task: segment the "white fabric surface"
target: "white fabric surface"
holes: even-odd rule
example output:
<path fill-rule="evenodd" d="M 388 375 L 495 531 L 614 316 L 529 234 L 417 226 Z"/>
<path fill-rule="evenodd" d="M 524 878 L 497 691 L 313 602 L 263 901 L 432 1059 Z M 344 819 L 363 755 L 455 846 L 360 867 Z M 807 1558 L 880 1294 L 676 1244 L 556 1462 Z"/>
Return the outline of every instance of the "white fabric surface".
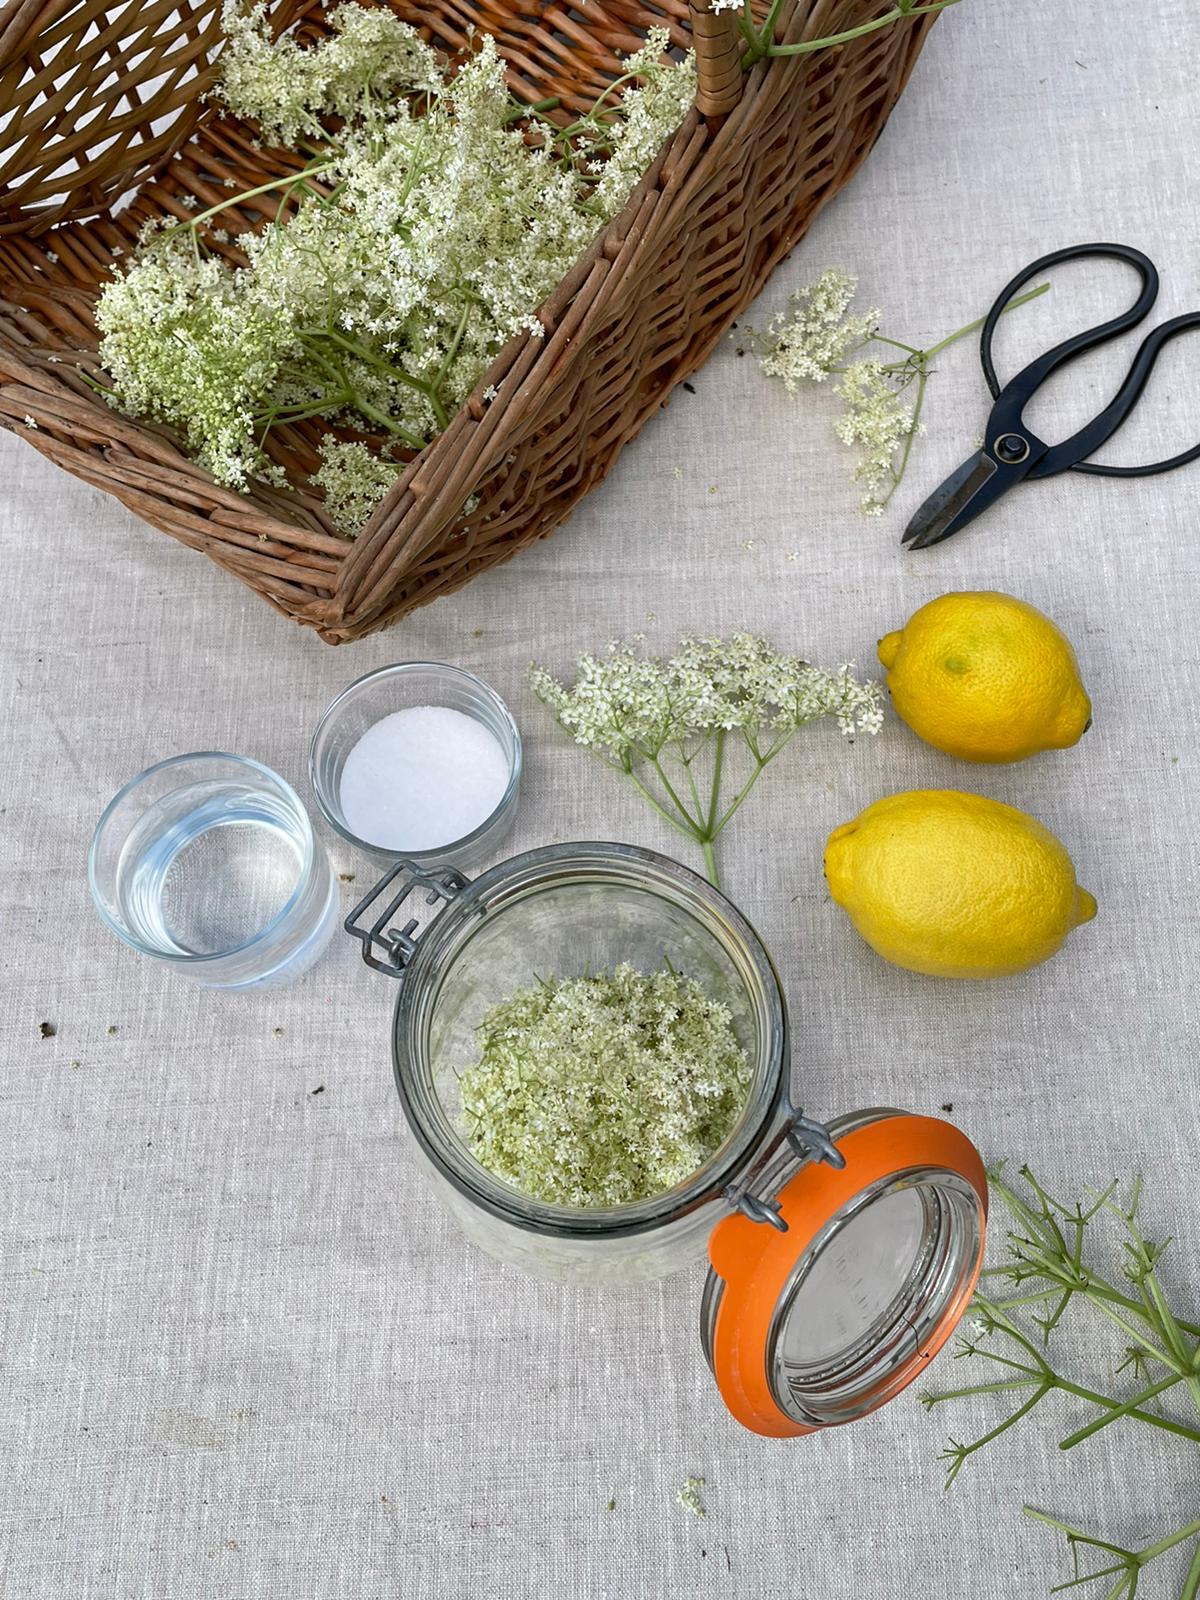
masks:
<path fill-rule="evenodd" d="M 860 520 L 828 394 L 793 403 L 728 346 L 643 434 L 559 536 L 383 636 L 336 651 L 284 623 L 236 583 L 7 436 L 0 438 L 6 590 L 2 852 L 5 1153 L 0 1178 L 0 1594 L 7 1600 L 363 1600 L 530 1596 L 662 1600 L 697 1594 L 842 1600 L 862 1595 L 1023 1600 L 1068 1575 L 1059 1542 L 1019 1514 L 1026 1499 L 1107 1534 L 1150 1539 L 1196 1514 L 1196 1468 L 1183 1447 L 1128 1426 L 1064 1457 L 1054 1447 L 1074 1407 L 1041 1412 L 973 1462 L 946 1496 L 936 1453 L 972 1419 L 922 1411 L 911 1391 L 873 1421 L 793 1444 L 757 1441 L 726 1418 L 697 1347 L 699 1272 L 625 1294 L 571 1293 L 525 1280 L 468 1252 L 417 1174 L 390 1078 L 390 991 L 344 938 L 301 985 L 265 999 L 226 999 L 189 988 L 118 946 L 92 916 L 83 869 L 90 829 L 113 789 L 148 762 L 180 750 L 228 747 L 264 760 L 303 788 L 306 742 L 321 708 L 350 678 L 394 658 L 445 658 L 478 669 L 508 698 L 527 737 L 528 776 L 511 850 L 597 835 L 673 848 L 636 798 L 555 732 L 524 686 L 530 654 L 565 668 L 578 650 L 639 630 L 666 646 L 685 630 L 763 629 L 820 661 L 872 663 L 875 638 L 952 587 L 999 587 L 1042 605 L 1076 641 L 1097 720 L 1081 747 L 1001 771 L 973 771 L 924 747 L 897 722 L 851 749 L 820 729 L 771 772 L 727 841 L 724 878 L 776 954 L 793 1014 L 797 1090 L 814 1115 L 883 1102 L 952 1115 L 989 1155 L 1031 1160 L 1063 1189 L 1145 1169 L 1151 1230 L 1178 1236 L 1170 1278 L 1195 1305 L 1196 953 L 1198 469 L 1126 484 L 1075 476 L 1024 489 L 939 552 L 906 556 L 896 542 L 907 515 L 981 432 L 986 396 L 970 344 L 947 353 L 929 395 L 929 431 L 894 510 L 879 523 Z M 769 286 L 758 320 L 827 263 L 846 264 L 901 337 L 932 340 L 982 312 L 1010 272 L 1052 247 L 1107 236 L 1142 246 L 1164 269 L 1160 318 L 1200 305 L 1194 75 L 1200 16 L 1189 0 L 966 3 L 943 19 L 874 157 Z M 823 891 L 819 854 L 829 828 L 881 794 L 922 784 L 975 788 L 1032 810 L 1064 837 L 1102 910 L 1050 965 L 991 987 L 939 983 L 887 968 L 868 951 Z M 1114 459 L 1184 448 L 1200 430 L 1196 343 L 1172 350 Z M 1128 294 L 1127 274 L 1075 269 L 1004 331 L 1007 365 Z M 1031 419 L 1051 430 L 1090 414 L 1131 353 L 1128 340 Z M 692 1519 L 674 1500 L 687 1474 L 706 1477 L 707 1520 Z M 1182 1562 L 1149 1576 L 1147 1594 L 1176 1593 Z M 337 868 L 364 882 L 369 868 L 333 840 Z M 935 1374 L 944 1386 L 965 1376 L 943 1356 Z"/>

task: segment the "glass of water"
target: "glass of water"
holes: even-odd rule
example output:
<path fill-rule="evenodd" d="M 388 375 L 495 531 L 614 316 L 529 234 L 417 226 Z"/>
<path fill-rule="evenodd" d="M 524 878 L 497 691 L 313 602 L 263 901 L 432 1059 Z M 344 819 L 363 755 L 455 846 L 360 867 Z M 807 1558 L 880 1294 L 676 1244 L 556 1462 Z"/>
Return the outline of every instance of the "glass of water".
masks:
<path fill-rule="evenodd" d="M 100 819 L 89 850 L 89 885 L 101 920 L 126 944 L 204 986 L 238 991 L 281 985 L 301 975 L 323 951 L 337 923 L 337 890 L 329 860 L 295 791 L 272 770 L 251 759 L 218 752 L 202 752 L 169 758 L 140 773 L 113 798 Z"/>

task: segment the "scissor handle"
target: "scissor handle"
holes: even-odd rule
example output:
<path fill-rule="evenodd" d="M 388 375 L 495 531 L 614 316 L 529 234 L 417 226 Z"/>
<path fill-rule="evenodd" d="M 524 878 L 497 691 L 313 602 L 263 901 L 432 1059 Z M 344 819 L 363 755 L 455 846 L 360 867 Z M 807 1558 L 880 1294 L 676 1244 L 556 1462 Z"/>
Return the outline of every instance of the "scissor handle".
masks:
<path fill-rule="evenodd" d="M 1110 405 L 1092 426 L 1103 423 L 1111 411 L 1118 409 L 1117 419 L 1105 434 L 1105 439 L 1111 437 L 1126 419 L 1144 390 L 1162 349 L 1177 336 L 1192 329 L 1200 328 L 1200 312 L 1191 312 L 1179 316 L 1152 330 L 1139 349 L 1128 376 Z M 1200 443 L 1189 449 L 1157 463 L 1131 466 L 1113 465 L 1077 460 L 1069 463 L 1068 470 L 1095 475 L 1126 478 L 1149 476 L 1167 472 L 1200 459 Z M 1063 445 L 1048 451 L 1045 459 L 1028 474 L 1032 478 L 1050 476 L 1062 467 L 1045 468 Z M 1090 448 L 1098 448 L 1103 439 Z"/>
<path fill-rule="evenodd" d="M 996 404 L 988 428 L 988 445 L 1010 433 L 1028 436 L 1022 414 L 1037 389 L 1059 368 L 1088 351 L 1131 329 L 1145 318 L 1157 298 L 1159 283 L 1158 271 L 1146 255 L 1131 247 L 1110 242 L 1069 247 L 1049 254 L 1030 264 L 1003 289 L 989 313 L 981 330 L 980 355 L 985 378 Z M 1143 282 L 1137 300 L 1123 314 L 1058 344 L 1021 370 L 1007 385 L 999 385 L 991 352 L 996 326 L 1006 307 L 1027 283 L 1049 269 L 1064 262 L 1093 257 L 1117 259 L 1135 267 Z M 1188 313 L 1157 328 L 1143 342 L 1127 376 L 1113 399 L 1091 422 L 1061 443 L 1047 448 L 1026 475 L 1031 479 L 1047 478 L 1068 470 L 1113 477 L 1136 477 L 1165 472 L 1200 458 L 1200 445 L 1162 462 L 1129 467 L 1090 463 L 1085 459 L 1107 442 L 1125 422 L 1143 392 L 1162 348 L 1180 333 L 1200 325 L 1200 313 Z"/>

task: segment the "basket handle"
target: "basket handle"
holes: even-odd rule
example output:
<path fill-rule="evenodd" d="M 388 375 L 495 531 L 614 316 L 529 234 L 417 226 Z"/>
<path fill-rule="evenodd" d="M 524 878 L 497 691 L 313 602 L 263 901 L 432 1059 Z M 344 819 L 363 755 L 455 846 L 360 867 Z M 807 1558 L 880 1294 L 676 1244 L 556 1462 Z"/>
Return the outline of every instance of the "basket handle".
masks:
<path fill-rule="evenodd" d="M 695 106 L 703 117 L 721 117 L 732 111 L 740 99 L 744 76 L 741 61 L 744 46 L 734 12 L 730 10 L 713 11 L 713 0 L 690 0 L 691 26 L 696 57 L 698 84 Z"/>

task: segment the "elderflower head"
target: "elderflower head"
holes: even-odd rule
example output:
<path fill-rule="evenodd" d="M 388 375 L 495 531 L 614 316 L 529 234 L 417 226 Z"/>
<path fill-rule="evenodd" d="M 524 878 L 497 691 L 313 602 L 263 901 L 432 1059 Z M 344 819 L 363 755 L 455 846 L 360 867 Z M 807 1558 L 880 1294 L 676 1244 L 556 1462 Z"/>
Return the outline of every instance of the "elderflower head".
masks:
<path fill-rule="evenodd" d="M 328 434 L 320 449 L 322 465 L 312 476 L 312 480 L 325 494 L 326 512 L 337 530 L 350 538 L 356 535 L 386 496 L 403 469 L 396 463 L 385 460 L 361 442 L 339 440 Z"/>
<path fill-rule="evenodd" d="M 462 1112 L 472 1153 L 482 1165 L 524 1193 L 552 1204 L 592 1209 L 631 1204 L 674 1188 L 703 1166 L 730 1134 L 749 1092 L 752 1070 L 735 1034 L 731 1011 L 694 980 L 667 969 L 645 974 L 624 963 L 610 973 L 586 977 L 543 979 L 492 1006 L 479 1026 L 480 1060 L 461 1075 Z"/>
<path fill-rule="evenodd" d="M 641 79 L 637 86 L 627 90 L 620 101 L 621 115 L 608 130 L 610 150 L 595 188 L 595 198 L 602 214 L 607 218 L 617 214 L 661 148 L 667 134 L 679 125 L 695 100 L 696 78 L 694 59 L 690 54 L 679 65 L 663 61 L 670 42 L 666 27 L 652 27 L 642 48 L 624 60 L 623 71 Z"/>
<path fill-rule="evenodd" d="M 830 673 L 779 651 L 764 637 L 740 633 L 727 638 L 685 638 L 672 659 L 640 655 L 633 646 L 611 645 L 604 656 L 582 655 L 577 662 L 575 683 L 568 688 L 537 664 L 531 670 L 531 686 L 577 743 L 621 764 L 636 757 L 656 755 L 669 743 L 680 744 L 715 733 L 741 729 L 782 735 L 824 716 L 833 716 L 844 733 L 879 731 L 883 708 L 876 684 L 858 684 L 849 665 Z"/>
<path fill-rule="evenodd" d="M 859 448 L 862 456 L 854 472 L 854 478 L 865 486 L 860 508 L 868 515 L 881 515 L 892 490 L 898 481 L 895 465 L 897 451 L 914 430 L 913 412 L 901 399 L 891 377 L 878 361 L 852 363 L 843 376 L 837 391 L 845 406 L 845 412 L 835 425 L 838 436 L 846 445 Z"/>
<path fill-rule="evenodd" d="M 217 257 L 199 257 L 182 239 L 159 234 L 142 247 L 134 264 L 107 285 L 96 306 L 96 320 L 103 335 L 99 354 L 114 381 L 114 398 L 125 410 L 179 427 L 202 463 L 222 483 L 243 488 L 262 460 L 256 438 L 256 418 L 261 396 L 270 389 L 292 340 L 292 316 L 283 300 L 272 307 L 245 294 L 249 279 L 226 268 Z"/>
<path fill-rule="evenodd" d="M 858 317 L 848 315 L 858 279 L 838 268 L 829 268 L 815 281 L 790 296 L 788 311 L 774 317 L 763 334 L 749 327 L 742 331 L 758 352 L 763 374 L 780 378 L 790 394 L 795 394 L 803 381 L 821 382 L 838 368 L 846 353 L 871 339 L 877 330 L 880 312 L 873 309 Z"/>
<path fill-rule="evenodd" d="M 385 7 L 368 8 L 355 3 L 340 4 L 327 15 L 333 33 L 312 47 L 303 48 L 286 32 L 273 40 L 266 0 L 245 7 L 241 0 L 226 0 L 221 19 L 227 43 L 214 96 L 234 111 L 257 122 L 270 142 L 293 145 L 301 136 L 325 137 L 322 114 L 349 119 L 398 91 L 432 90 L 441 83 L 435 54 L 419 35 Z"/>

